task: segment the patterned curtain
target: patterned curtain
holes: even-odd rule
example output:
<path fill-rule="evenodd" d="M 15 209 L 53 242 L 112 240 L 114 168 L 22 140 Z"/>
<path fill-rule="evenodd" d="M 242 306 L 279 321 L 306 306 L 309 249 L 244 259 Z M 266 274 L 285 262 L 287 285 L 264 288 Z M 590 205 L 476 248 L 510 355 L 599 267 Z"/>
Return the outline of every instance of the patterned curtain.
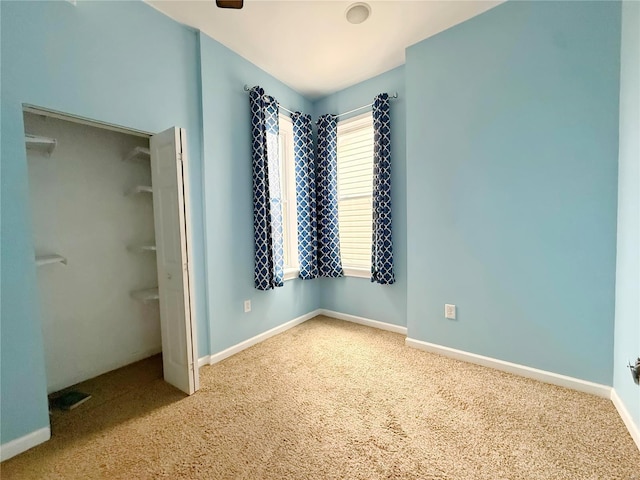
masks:
<path fill-rule="evenodd" d="M 318 160 L 316 180 L 317 184 L 318 264 L 319 275 L 323 277 L 343 277 L 343 270 L 341 262 L 338 220 L 337 163 L 337 118 L 332 115 L 323 115 L 318 120 Z"/>
<path fill-rule="evenodd" d="M 374 153 L 373 192 L 373 219 L 371 281 L 381 284 L 393 284 L 395 281 L 393 269 L 392 228 L 391 197 L 390 132 L 389 98 L 387 93 L 382 93 L 375 97 L 373 105 Z"/>
<path fill-rule="evenodd" d="M 299 278 L 304 279 L 318 278 L 318 265 L 317 254 L 318 244 L 317 237 L 316 184 L 315 163 L 313 147 L 311 116 L 297 112 L 292 114 L 295 167 L 297 214 L 298 249 L 298 257 L 300 269 Z"/>
<path fill-rule="evenodd" d="M 281 191 L 279 176 L 279 159 L 278 136 L 279 132 L 278 113 L 278 105 L 274 98 L 267 96 L 262 88 L 254 87 L 250 92 L 250 99 L 252 134 L 253 195 L 254 205 L 254 285 L 256 289 L 265 290 L 283 286 L 284 274 L 284 259 Z"/>

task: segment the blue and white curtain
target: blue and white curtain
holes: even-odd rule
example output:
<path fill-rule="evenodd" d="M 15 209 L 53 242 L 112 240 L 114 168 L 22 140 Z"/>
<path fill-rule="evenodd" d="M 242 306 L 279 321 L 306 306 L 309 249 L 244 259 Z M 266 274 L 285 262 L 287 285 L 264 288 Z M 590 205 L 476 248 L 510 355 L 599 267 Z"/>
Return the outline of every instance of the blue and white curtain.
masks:
<path fill-rule="evenodd" d="M 291 115 L 293 126 L 293 137 L 295 164 L 296 198 L 297 208 L 298 256 L 300 270 L 299 277 L 303 279 L 313 279 L 318 277 L 318 264 L 317 253 L 318 249 L 317 232 L 316 189 L 316 179 L 311 116 L 297 112 Z"/>
<path fill-rule="evenodd" d="M 317 138 L 318 146 L 318 155 L 316 181 L 317 185 L 318 265 L 319 277 L 340 277 L 344 275 L 341 260 L 339 234 L 338 210 L 337 173 L 337 116 L 327 114 L 320 117 L 317 122 L 318 128 Z"/>
<path fill-rule="evenodd" d="M 373 202 L 372 201 L 373 213 L 372 255 L 371 270 L 371 281 L 381 284 L 391 284 L 395 282 L 393 267 L 392 227 L 391 200 L 391 174 L 390 151 L 390 114 L 389 97 L 387 93 L 382 93 L 375 97 L 372 110 L 373 119 L 374 139 Z"/>
<path fill-rule="evenodd" d="M 279 158 L 278 137 L 279 133 L 278 106 L 275 99 L 265 94 L 263 88 L 255 87 L 250 91 L 250 100 L 252 135 L 253 199 L 254 215 L 254 285 L 256 289 L 265 290 L 283 286 L 284 274 L 284 259 L 281 191 L 279 177 Z"/>

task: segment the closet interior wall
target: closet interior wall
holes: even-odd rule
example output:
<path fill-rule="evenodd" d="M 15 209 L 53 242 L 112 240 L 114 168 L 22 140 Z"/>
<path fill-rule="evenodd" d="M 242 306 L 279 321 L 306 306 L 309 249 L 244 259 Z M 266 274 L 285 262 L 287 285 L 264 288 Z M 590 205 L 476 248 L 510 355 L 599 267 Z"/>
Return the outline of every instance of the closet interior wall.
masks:
<path fill-rule="evenodd" d="M 149 139 L 26 112 L 24 116 L 34 243 L 46 361 L 48 391 L 52 392 L 161 352 L 160 314 L 156 295 L 141 301 L 133 292 L 156 288 L 158 284 L 155 251 L 153 204 L 150 189 L 135 186 L 151 187 L 151 170 L 148 156 L 137 157 L 134 161 L 123 161 L 135 148 L 148 149 Z M 51 145 L 27 141 L 28 134 L 55 140 Z"/>

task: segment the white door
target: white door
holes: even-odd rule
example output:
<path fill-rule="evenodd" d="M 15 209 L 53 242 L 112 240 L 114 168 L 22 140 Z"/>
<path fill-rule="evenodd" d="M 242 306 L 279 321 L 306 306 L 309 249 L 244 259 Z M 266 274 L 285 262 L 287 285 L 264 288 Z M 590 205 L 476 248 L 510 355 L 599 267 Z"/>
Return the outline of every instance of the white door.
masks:
<path fill-rule="evenodd" d="M 188 199 L 185 190 L 188 180 L 186 169 L 186 138 L 184 129 L 174 127 L 151 137 L 150 144 L 154 214 L 156 240 L 164 379 L 179 389 L 189 394 L 194 393 L 199 387 L 195 330 L 195 320 L 192 313 L 192 307 L 189 268 L 190 239 L 186 219 L 188 219 Z"/>

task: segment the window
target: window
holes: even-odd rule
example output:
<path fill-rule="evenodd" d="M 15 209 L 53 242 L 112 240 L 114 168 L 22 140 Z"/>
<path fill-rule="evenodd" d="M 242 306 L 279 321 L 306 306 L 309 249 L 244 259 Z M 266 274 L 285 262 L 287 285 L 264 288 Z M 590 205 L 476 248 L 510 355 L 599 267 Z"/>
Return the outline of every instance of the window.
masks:
<path fill-rule="evenodd" d="M 372 215 L 373 165 L 373 122 L 371 112 L 339 123 L 337 155 L 338 159 L 338 198 L 340 242 L 342 261 L 345 275 L 369 278 L 371 266 Z M 295 182 L 295 163 L 293 141 L 293 125 L 290 118 L 280 115 L 279 120 L 279 165 L 283 227 L 283 240 L 285 271 L 285 280 L 296 278 L 298 274 L 297 216 Z"/>
<path fill-rule="evenodd" d="M 285 271 L 285 280 L 297 277 L 298 273 L 297 214 L 296 203 L 295 176 L 295 163 L 293 141 L 293 125 L 291 119 L 280 114 L 279 121 L 279 154 L 282 207 L 283 229 L 283 240 Z"/>
<path fill-rule="evenodd" d="M 338 145 L 337 149 L 338 165 L 338 199 L 340 244 L 342 260 L 345 275 L 369 278 L 371 267 L 372 217 L 373 167 L 373 152 L 374 138 L 372 113 L 369 113 L 338 123 Z"/>

